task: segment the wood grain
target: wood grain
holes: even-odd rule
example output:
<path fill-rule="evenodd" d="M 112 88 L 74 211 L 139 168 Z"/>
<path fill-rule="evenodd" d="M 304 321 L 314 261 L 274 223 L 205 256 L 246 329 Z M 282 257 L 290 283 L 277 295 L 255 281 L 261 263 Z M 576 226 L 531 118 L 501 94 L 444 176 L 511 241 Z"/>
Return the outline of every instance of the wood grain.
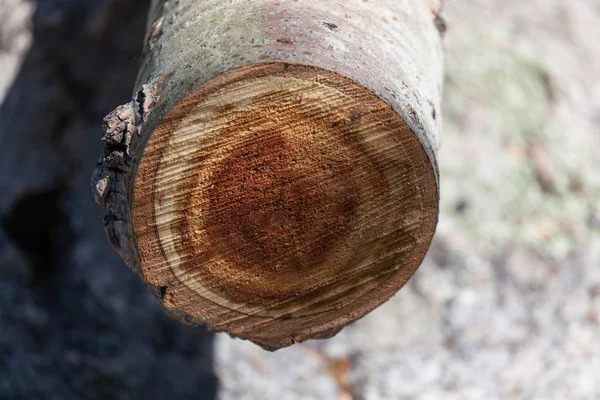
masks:
<path fill-rule="evenodd" d="M 144 280 L 159 288 L 164 307 L 179 318 L 201 323 L 252 340 L 270 349 L 311 337 L 329 336 L 385 301 L 401 287 L 421 263 L 435 229 L 438 212 L 438 193 L 434 169 L 421 143 L 401 117 L 383 100 L 352 80 L 321 68 L 283 63 L 269 63 L 238 68 L 209 80 L 181 100 L 158 125 L 144 149 L 135 181 L 133 208 L 133 224 Z"/>

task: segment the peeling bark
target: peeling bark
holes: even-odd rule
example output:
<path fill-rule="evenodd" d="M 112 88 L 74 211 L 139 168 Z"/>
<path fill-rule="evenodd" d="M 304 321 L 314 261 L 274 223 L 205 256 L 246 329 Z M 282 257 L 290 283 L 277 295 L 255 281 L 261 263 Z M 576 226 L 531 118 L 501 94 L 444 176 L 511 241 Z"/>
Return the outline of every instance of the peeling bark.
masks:
<path fill-rule="evenodd" d="M 160 98 L 160 90 L 164 80 L 164 76 L 160 75 L 148 84 L 144 84 L 129 103 L 119 106 L 104 118 L 102 128 L 104 133 L 102 139 L 105 144 L 104 152 L 92 176 L 92 190 L 96 203 L 105 208 L 106 212 L 104 219 L 105 227 L 109 241 L 115 251 L 119 253 L 128 265 L 137 271 L 135 260 L 136 248 L 133 242 L 133 231 L 130 222 L 130 203 L 133 159 L 130 152 L 132 145 L 136 146 L 141 129 Z"/>

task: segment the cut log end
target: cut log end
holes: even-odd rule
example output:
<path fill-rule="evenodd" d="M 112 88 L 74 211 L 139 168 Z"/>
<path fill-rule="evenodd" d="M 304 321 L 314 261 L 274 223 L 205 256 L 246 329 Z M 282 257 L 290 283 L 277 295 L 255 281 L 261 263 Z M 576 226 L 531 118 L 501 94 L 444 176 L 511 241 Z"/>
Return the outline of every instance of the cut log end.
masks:
<path fill-rule="evenodd" d="M 135 181 L 133 208 L 133 226 L 143 278 L 156 288 L 164 307 L 182 320 L 196 322 L 249 339 L 271 350 L 313 337 L 326 337 L 385 302 L 406 282 L 422 261 L 434 232 L 438 213 L 438 191 L 433 167 L 420 141 L 392 107 L 361 85 L 336 73 L 319 68 L 281 63 L 272 63 L 239 68 L 210 79 L 179 102 L 158 125 L 144 150 Z"/>

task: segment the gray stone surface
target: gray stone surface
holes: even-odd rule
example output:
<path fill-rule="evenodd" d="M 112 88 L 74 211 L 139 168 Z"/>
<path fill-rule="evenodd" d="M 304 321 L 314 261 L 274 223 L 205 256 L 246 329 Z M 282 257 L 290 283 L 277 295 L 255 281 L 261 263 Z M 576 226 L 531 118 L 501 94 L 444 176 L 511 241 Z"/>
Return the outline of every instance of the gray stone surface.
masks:
<path fill-rule="evenodd" d="M 34 3 L 24 0 L 0 0 L 0 65 L 2 69 L 2 73 L 0 73 L 0 103 L 4 99 L 18 72 L 24 57 L 32 42 L 32 31 L 31 20 L 34 8 Z"/>

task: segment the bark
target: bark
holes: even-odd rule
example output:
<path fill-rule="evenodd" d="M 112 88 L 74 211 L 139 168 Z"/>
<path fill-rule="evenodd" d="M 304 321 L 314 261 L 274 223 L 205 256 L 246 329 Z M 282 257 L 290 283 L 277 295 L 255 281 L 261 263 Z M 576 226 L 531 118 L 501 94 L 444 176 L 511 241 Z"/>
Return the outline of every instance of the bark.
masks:
<path fill-rule="evenodd" d="M 430 242 L 437 221 L 438 183 L 437 153 L 443 61 L 440 37 L 445 28 L 437 3 L 426 0 L 380 1 L 374 4 L 357 1 L 174 1 L 153 1 L 148 22 L 143 61 L 131 102 L 115 109 L 104 121 L 104 152 L 92 182 L 95 200 L 106 209 L 105 225 L 110 242 L 132 269 L 142 276 L 168 313 L 188 323 L 201 323 L 253 341 L 271 350 L 310 338 L 328 337 L 385 301 L 399 289 L 418 267 Z M 202 190 L 191 182 L 200 171 L 210 171 L 209 183 L 216 175 L 213 164 L 186 166 L 196 145 L 212 157 L 210 139 L 223 149 L 219 134 L 201 127 L 200 120 L 211 126 L 236 125 L 241 131 L 251 126 L 235 120 L 238 112 L 260 115 L 254 124 L 269 125 L 275 105 L 287 99 L 268 96 L 282 89 L 299 97 L 316 92 L 316 110 L 304 105 L 291 106 L 302 117 L 299 121 L 285 119 L 290 113 L 276 114 L 282 130 L 291 129 L 298 138 L 306 138 L 311 128 L 291 128 L 323 119 L 338 127 L 330 140 L 337 141 L 348 123 L 347 137 L 355 134 L 358 153 L 315 161 L 314 170 L 334 162 L 333 175 L 303 174 L 324 182 L 324 198 L 307 195 L 310 204 L 329 203 L 322 209 L 306 205 L 270 210 L 267 220 L 279 219 L 280 232 L 252 243 L 240 239 L 239 245 L 258 246 L 265 257 L 251 258 L 253 265 L 262 264 L 254 277 L 230 260 L 218 265 L 232 268 L 228 274 L 207 285 L 219 272 L 191 248 L 217 252 L 219 257 L 251 257 L 243 251 L 216 249 L 215 244 L 240 229 L 255 237 L 262 220 L 246 221 L 245 216 L 230 210 L 247 209 L 248 216 L 262 213 L 250 205 L 238 176 L 246 176 L 251 165 L 226 179 L 212 182 L 218 193 L 228 179 L 237 194 L 220 200 L 241 200 L 241 204 L 217 211 L 218 219 L 202 221 L 207 231 L 217 225 L 219 240 L 203 234 L 194 240 L 183 238 L 202 217 L 175 198 Z M 278 144 L 267 135 L 259 146 L 246 148 L 246 154 L 228 168 L 240 168 L 248 154 L 258 154 L 271 164 Z M 280 237 L 302 238 L 308 225 L 318 225 L 325 220 L 322 231 L 305 235 L 321 244 L 276 245 Z M 204 114 L 197 108 L 212 101 L 223 103 L 224 112 Z M 313 277 L 302 288 L 289 283 L 296 278 L 294 267 Z M 337 235 L 332 255 L 317 260 L 316 247 L 324 254 L 330 251 L 321 241 Z M 343 201 L 346 212 L 356 202 L 356 210 L 344 216 L 336 215 L 334 197 Z M 341 167 L 345 157 L 371 165 L 364 168 Z M 294 252 L 296 258 L 278 270 L 286 249 Z M 370 139 L 373 125 L 386 132 L 378 141 Z M 378 164 L 383 166 L 379 185 L 371 179 Z M 344 231 L 336 221 L 360 220 Z M 247 83 L 247 105 L 235 100 L 246 95 L 239 89 Z M 338 275 L 327 271 L 344 257 Z M 348 179 L 356 182 L 355 194 L 342 183 Z M 160 205 L 155 196 L 172 201 L 173 208 Z M 379 187 L 387 188 L 380 194 L 390 202 L 374 200 Z M 172 151 L 171 135 L 184 144 Z M 233 137 L 234 148 L 246 146 L 241 139 Z M 271 188 L 263 182 L 255 186 L 268 193 Z M 291 150 L 305 149 L 297 138 Z M 296 230 L 294 223 L 306 216 L 307 221 Z M 229 226 L 224 218 L 240 218 Z M 369 206 L 384 216 L 370 215 Z M 275 198 L 266 193 L 261 204 Z M 190 127 L 202 133 L 182 133 Z M 237 285 L 234 278 L 252 283 Z M 225 149 L 225 159 L 236 152 Z M 331 278 L 343 283 L 321 283 Z M 170 168 L 179 174 L 160 173 Z M 283 160 L 292 157 L 282 149 Z M 190 270 L 199 269 L 198 276 L 192 276 Z M 286 169 L 274 163 L 273 170 Z M 400 218 L 399 227 L 390 228 Z"/>

